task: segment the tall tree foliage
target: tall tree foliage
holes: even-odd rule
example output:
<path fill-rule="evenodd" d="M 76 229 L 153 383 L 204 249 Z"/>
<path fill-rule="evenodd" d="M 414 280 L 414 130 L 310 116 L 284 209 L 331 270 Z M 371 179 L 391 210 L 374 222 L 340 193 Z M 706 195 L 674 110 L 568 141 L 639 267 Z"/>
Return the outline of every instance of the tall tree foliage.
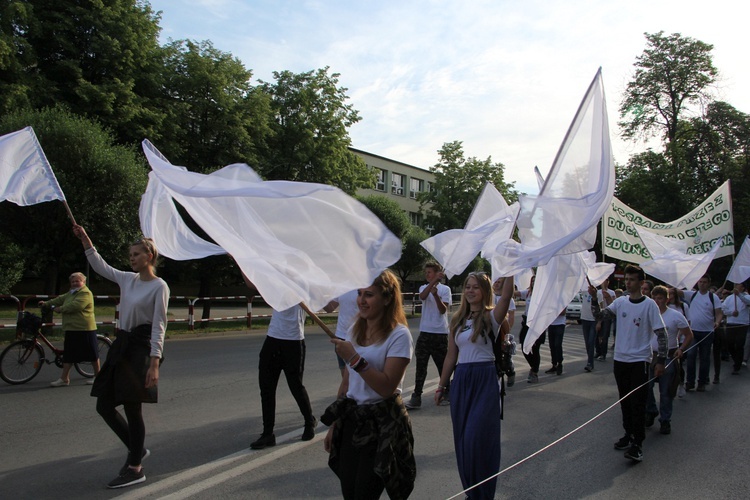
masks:
<path fill-rule="evenodd" d="M 161 58 L 161 50 L 158 43 L 159 17 L 146 1 L 136 0 L 27 0 L 23 2 L 4 0 L 2 4 L 0 59 L 2 67 L 2 89 L 9 92 L 0 97 L 0 110 L 7 111 L 23 103 L 38 108 L 64 103 L 75 113 L 96 119 L 113 130 L 120 142 L 137 142 L 145 136 L 152 136 L 163 118 L 163 113 L 153 99 L 158 95 Z"/>
<path fill-rule="evenodd" d="M 296 74 L 289 71 L 274 72 L 275 83 L 261 82 L 261 89 L 271 97 L 273 118 L 273 135 L 268 141 L 261 172 L 266 178 L 325 183 L 336 186 L 353 195 L 359 187 L 371 187 L 374 182 L 374 175 L 366 166 L 363 160 L 348 149 L 352 142 L 347 129 L 360 120 L 359 114 L 348 101 L 347 89 L 339 86 L 339 73 L 329 73 L 329 67 Z"/>
<path fill-rule="evenodd" d="M 243 162 L 255 166 L 259 161 L 259 155 L 270 133 L 270 98 L 251 84 L 252 72 L 244 67 L 241 61 L 229 53 L 217 50 L 210 41 L 199 42 L 181 40 L 172 42 L 165 47 L 164 81 L 165 105 L 168 115 L 161 132 L 164 146 L 160 148 L 172 162 L 203 171 L 211 171 L 232 163 Z"/>
<path fill-rule="evenodd" d="M 420 194 L 420 202 L 423 209 L 431 203 L 430 207 L 426 209 L 425 226 L 431 227 L 433 234 L 452 229 L 464 227 L 485 184 L 491 181 L 509 204 L 515 201 L 518 195 L 512 184 L 505 181 L 503 163 L 493 163 L 491 157 L 481 161 L 475 157 L 465 158 L 461 140 L 448 143 L 445 143 L 439 151 L 439 162 L 430 169 L 435 175 L 434 189 Z"/>
<path fill-rule="evenodd" d="M 636 58 L 634 75 L 626 88 L 623 101 L 620 106 L 622 134 L 627 139 L 637 139 L 641 137 L 661 136 L 669 146 L 677 139 L 680 121 L 690 105 L 705 105 L 711 98 L 710 87 L 716 79 L 717 71 L 713 64 L 711 55 L 712 45 L 678 34 L 666 35 L 662 32 L 652 34 L 646 33 L 647 46 L 643 53 Z"/>
<path fill-rule="evenodd" d="M 98 124 L 59 108 L 53 108 L 37 111 L 23 111 L 6 115 L 0 118 L 0 135 L 31 125 L 34 129 L 78 223 L 86 227 L 101 254 L 115 266 L 126 262 L 127 248 L 139 233 L 138 209 L 140 197 L 146 187 L 146 168 L 143 160 L 132 148 L 115 145 L 113 137 Z M 70 272 L 82 269 L 86 264 L 79 241 L 73 237 L 70 222 L 61 203 L 54 201 L 22 208 L 9 202 L 0 202 L 0 235 L 24 249 L 25 253 L 34 257 L 27 260 L 27 271 L 45 279 L 45 292 L 54 294 Z"/>

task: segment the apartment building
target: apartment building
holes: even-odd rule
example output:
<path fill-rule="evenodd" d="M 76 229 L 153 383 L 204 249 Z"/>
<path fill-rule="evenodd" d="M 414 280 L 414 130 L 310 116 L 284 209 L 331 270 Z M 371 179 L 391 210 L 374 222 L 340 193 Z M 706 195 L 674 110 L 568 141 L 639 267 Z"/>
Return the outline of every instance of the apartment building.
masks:
<path fill-rule="evenodd" d="M 421 227 L 431 234 L 431 228 L 424 226 L 424 216 L 420 209 L 420 204 L 417 198 L 419 193 L 431 191 L 434 181 L 434 174 L 428 170 L 360 150 L 353 148 L 349 148 L 352 152 L 360 156 L 369 168 L 373 169 L 377 175 L 376 185 L 369 189 L 360 189 L 356 194 L 361 195 L 383 195 L 395 201 L 407 214 L 412 224 Z"/>

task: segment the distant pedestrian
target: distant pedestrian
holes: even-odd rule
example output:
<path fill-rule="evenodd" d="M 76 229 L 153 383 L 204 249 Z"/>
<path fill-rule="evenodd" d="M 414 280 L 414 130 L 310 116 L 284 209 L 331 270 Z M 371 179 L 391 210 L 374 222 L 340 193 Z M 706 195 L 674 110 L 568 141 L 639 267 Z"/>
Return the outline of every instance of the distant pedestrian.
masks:
<path fill-rule="evenodd" d="M 347 335 L 349 330 L 356 320 L 358 312 L 357 298 L 358 294 L 358 290 L 353 290 L 340 296 L 325 306 L 324 310 L 329 313 L 339 309 L 335 333 L 335 337 L 346 341 Z M 338 364 L 342 377 L 346 368 L 346 361 L 336 354 Z"/>
<path fill-rule="evenodd" d="M 684 291 L 684 297 L 689 305 L 689 314 L 688 319 L 694 335 L 695 347 L 687 352 L 687 371 L 686 390 L 691 391 L 696 388 L 696 365 L 699 365 L 696 391 L 703 392 L 710 381 L 709 379 L 711 358 L 711 349 L 723 317 L 722 304 L 718 296 L 710 291 L 710 276 L 706 274 L 698 280 L 698 291 Z M 720 380 L 717 373 L 715 377 L 716 384 Z M 714 370 L 720 370 L 720 366 Z"/>
<path fill-rule="evenodd" d="M 524 356 L 530 368 L 529 374 L 527 378 L 527 383 L 538 383 L 539 379 L 538 376 L 541 360 L 541 356 L 540 352 L 541 346 L 546 340 L 546 331 L 535 341 L 529 353 L 522 350 Z M 532 276 L 528 290 L 516 291 L 517 296 L 526 302 L 525 311 L 529 310 L 531 301 L 534 300 L 533 292 L 535 281 L 535 276 Z M 527 322 L 527 315 L 522 313 L 522 318 L 521 329 L 519 333 L 519 344 L 523 345 L 529 329 Z"/>
<path fill-rule="evenodd" d="M 724 301 L 722 305 L 722 311 L 726 319 L 726 346 L 731 356 L 733 363 L 733 369 L 732 374 L 739 375 L 741 368 L 744 355 L 744 349 L 748 328 L 750 325 L 750 298 L 743 283 L 736 283 L 733 288 L 733 292 Z"/>
<path fill-rule="evenodd" d="M 597 338 L 595 350 L 598 361 L 605 361 L 607 356 L 609 339 L 613 323 L 612 319 L 603 319 L 598 321 L 596 326 L 597 332 Z M 605 279 L 602 283 L 600 288 L 597 292 L 597 298 L 601 309 L 605 308 L 613 302 L 616 297 L 614 292 L 608 288 L 609 283 L 609 279 Z"/>

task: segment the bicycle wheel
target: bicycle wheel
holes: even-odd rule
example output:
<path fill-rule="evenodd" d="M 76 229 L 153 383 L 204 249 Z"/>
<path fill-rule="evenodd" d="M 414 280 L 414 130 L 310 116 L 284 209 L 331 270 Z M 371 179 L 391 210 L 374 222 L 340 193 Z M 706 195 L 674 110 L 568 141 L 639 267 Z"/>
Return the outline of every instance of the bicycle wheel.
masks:
<path fill-rule="evenodd" d="M 44 353 L 42 347 L 33 340 L 26 339 L 13 342 L 0 354 L 0 377 L 6 382 L 13 385 L 22 384 L 32 380 L 39 372 L 43 366 L 44 358 Z"/>
<path fill-rule="evenodd" d="M 97 335 L 97 344 L 100 364 L 100 368 L 106 358 L 112 343 L 110 339 L 102 335 Z M 93 366 L 91 362 L 81 362 L 74 365 L 79 374 L 87 378 L 93 378 L 95 374 Z"/>

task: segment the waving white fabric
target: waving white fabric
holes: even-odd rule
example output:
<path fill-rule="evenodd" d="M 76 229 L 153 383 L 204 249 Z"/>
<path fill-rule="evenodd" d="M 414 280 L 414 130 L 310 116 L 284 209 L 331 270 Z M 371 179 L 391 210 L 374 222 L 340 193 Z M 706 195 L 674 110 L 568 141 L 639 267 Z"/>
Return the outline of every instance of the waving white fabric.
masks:
<path fill-rule="evenodd" d="M 734 283 L 740 283 L 746 281 L 750 276 L 750 237 L 746 237 L 738 254 L 734 261 L 726 279 Z"/>
<path fill-rule="evenodd" d="M 65 197 L 46 157 L 31 126 L 23 129 L 0 137 L 0 201 L 10 201 L 21 206 L 26 206 L 54 200 L 64 201 Z"/>
<path fill-rule="evenodd" d="M 141 199 L 139 210 L 141 228 L 144 236 L 154 239 L 161 254 L 173 260 L 192 260 L 226 253 L 222 248 L 199 237 L 187 226 L 178 211 L 171 196 L 166 190 L 154 173 L 150 171 L 148 186 Z"/>
<path fill-rule="evenodd" d="M 499 246 L 494 253 L 493 266 L 504 275 L 515 274 L 522 269 L 543 265 L 554 255 L 564 253 L 574 253 L 594 247 L 597 223 L 610 203 L 613 195 L 615 178 L 605 98 L 600 69 L 591 83 L 570 127 L 539 195 L 519 197 L 520 213 L 517 222 L 521 243 L 508 242 Z"/>
<path fill-rule="evenodd" d="M 534 343 L 567 306 L 582 287 L 586 277 L 586 264 L 583 257 L 583 252 L 578 253 L 557 255 L 550 258 L 546 265 L 537 268 L 536 277 L 530 302 L 527 302 L 527 322 L 529 330 L 524 341 L 523 347 L 524 353 L 530 353 Z"/>
<path fill-rule="evenodd" d="M 443 232 L 425 240 L 421 244 L 443 267 L 448 278 L 462 273 L 475 257 L 486 248 L 494 248 L 511 237 L 518 210 L 518 204 L 508 205 L 494 185 L 488 182 L 485 186 L 473 209 L 464 229 L 454 229 Z"/>
<path fill-rule="evenodd" d="M 278 310 L 286 309 L 303 301 L 315 311 L 334 298 L 353 289 L 369 286 L 376 276 L 400 257 L 402 243 L 366 207 L 337 188 L 319 184 L 283 181 L 259 181 L 257 175 L 247 165 L 232 165 L 208 175 L 194 173 L 172 165 L 147 141 L 143 141 L 143 148 L 155 176 L 167 191 L 190 215 L 193 219 L 221 248 L 232 256 L 269 305 Z M 146 216 L 160 225 L 157 234 L 168 235 L 169 241 L 177 241 L 184 236 L 169 234 L 170 229 L 160 224 L 168 218 Z"/>
<path fill-rule="evenodd" d="M 705 273 L 721 246 L 722 240 L 718 239 L 709 252 L 702 254 L 688 254 L 686 242 L 673 238 L 669 238 L 653 233 L 640 227 L 638 231 L 640 238 L 653 258 L 639 264 L 645 272 L 677 288 L 692 288 L 695 284 Z"/>

